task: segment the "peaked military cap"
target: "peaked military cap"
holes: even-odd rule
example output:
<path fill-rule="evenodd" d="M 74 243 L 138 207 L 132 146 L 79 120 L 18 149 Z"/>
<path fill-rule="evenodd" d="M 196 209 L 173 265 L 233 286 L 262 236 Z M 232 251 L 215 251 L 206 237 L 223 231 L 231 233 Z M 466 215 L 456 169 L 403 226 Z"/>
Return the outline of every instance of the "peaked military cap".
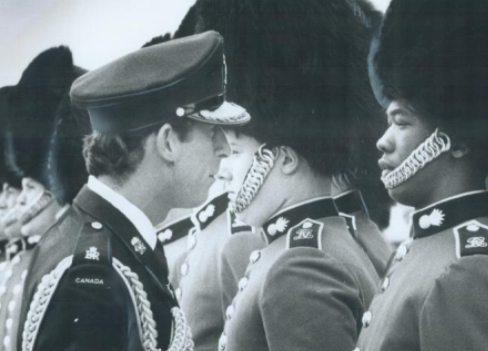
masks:
<path fill-rule="evenodd" d="M 115 133 L 128 132 L 171 121 L 172 118 L 187 117 L 204 123 L 227 125 L 240 125 L 249 121 L 250 117 L 244 109 L 237 105 L 225 102 L 225 90 L 226 72 L 223 51 L 223 38 L 216 32 L 210 31 L 201 34 L 171 41 L 145 48 L 116 60 L 79 78 L 74 83 L 71 90 L 71 99 L 77 106 L 88 109 L 93 129 L 102 133 Z"/>

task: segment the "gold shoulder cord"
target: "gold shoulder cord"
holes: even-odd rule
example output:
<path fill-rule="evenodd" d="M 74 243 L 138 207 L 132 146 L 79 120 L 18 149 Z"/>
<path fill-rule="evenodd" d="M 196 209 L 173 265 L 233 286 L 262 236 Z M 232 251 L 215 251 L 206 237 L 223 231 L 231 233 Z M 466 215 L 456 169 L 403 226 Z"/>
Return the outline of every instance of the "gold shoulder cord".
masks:
<path fill-rule="evenodd" d="M 128 288 L 134 306 L 136 310 L 140 337 L 145 351 L 162 351 L 157 346 L 157 338 L 158 334 L 155 322 L 151 308 L 151 304 L 137 274 L 130 269 L 115 258 L 113 258 L 113 267 L 120 276 Z M 55 269 L 43 277 L 38 287 L 30 306 L 24 326 L 22 346 L 22 351 L 31 351 L 35 344 L 40 325 L 44 316 L 50 301 L 62 276 L 72 263 L 73 255 L 61 261 Z M 174 307 L 171 311 L 174 319 L 172 340 L 168 351 L 193 351 L 193 342 L 191 339 L 191 333 L 183 313 L 180 308 Z"/>

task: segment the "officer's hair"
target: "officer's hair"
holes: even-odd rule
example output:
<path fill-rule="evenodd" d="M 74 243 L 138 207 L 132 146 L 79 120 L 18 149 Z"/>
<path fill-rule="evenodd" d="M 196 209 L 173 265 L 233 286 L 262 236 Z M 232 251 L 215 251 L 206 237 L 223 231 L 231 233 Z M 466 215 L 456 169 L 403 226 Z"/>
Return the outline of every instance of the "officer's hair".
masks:
<path fill-rule="evenodd" d="M 88 173 L 96 177 L 105 175 L 112 177 L 116 182 L 123 183 L 135 171 L 141 162 L 145 155 L 144 144 L 148 137 L 158 132 L 162 124 L 122 134 L 103 134 L 96 131 L 84 138 L 83 155 L 85 159 L 85 163 Z M 190 119 L 182 118 L 170 123 L 173 129 L 177 134 L 181 142 L 186 140 L 190 128 L 193 124 Z"/>

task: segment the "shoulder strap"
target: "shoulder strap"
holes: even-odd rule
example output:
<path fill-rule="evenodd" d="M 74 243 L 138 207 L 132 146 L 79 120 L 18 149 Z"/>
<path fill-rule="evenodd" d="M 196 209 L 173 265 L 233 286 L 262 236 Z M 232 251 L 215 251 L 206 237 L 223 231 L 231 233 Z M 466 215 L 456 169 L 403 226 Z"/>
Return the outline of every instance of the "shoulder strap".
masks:
<path fill-rule="evenodd" d="M 322 222 L 309 219 L 305 219 L 297 225 L 289 229 L 287 235 L 287 249 L 291 249 L 297 247 L 309 247 L 316 248 L 322 250 L 322 234 L 324 226 Z"/>
<path fill-rule="evenodd" d="M 488 226 L 485 225 L 475 220 L 472 220 L 454 228 L 454 232 L 456 243 L 456 256 L 459 258 L 474 255 L 488 255 Z"/>

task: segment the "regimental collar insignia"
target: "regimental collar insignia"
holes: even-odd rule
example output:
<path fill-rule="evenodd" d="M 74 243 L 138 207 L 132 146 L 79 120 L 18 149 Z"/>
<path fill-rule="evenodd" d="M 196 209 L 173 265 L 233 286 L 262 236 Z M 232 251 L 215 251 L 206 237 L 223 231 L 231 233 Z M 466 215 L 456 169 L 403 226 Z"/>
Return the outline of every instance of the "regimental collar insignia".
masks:
<path fill-rule="evenodd" d="M 290 231 L 290 229 L 295 227 L 306 219 L 315 220 L 322 218 L 334 216 L 340 216 L 332 197 L 322 197 L 320 198 L 315 198 L 284 210 L 274 216 L 263 225 L 263 231 L 268 244 Z M 307 228 L 301 228 L 305 230 L 301 232 L 302 236 L 306 237 Z M 298 232 L 297 235 L 301 235 Z"/>
<path fill-rule="evenodd" d="M 488 191 L 474 191 L 456 196 L 437 203 L 414 213 L 412 218 L 413 224 L 413 238 L 419 238 L 426 237 L 454 227 L 469 220 L 488 215 Z"/>
<path fill-rule="evenodd" d="M 143 242 L 137 237 L 133 237 L 131 240 L 131 244 L 133 245 L 135 251 L 141 255 L 143 255 L 147 249 Z"/>
<path fill-rule="evenodd" d="M 187 236 L 189 232 L 194 226 L 190 215 L 179 219 L 158 227 L 156 229 L 157 236 L 160 242 L 164 245 L 169 244 Z"/>
<path fill-rule="evenodd" d="M 454 233 L 456 242 L 456 254 L 458 258 L 466 256 L 477 255 L 488 255 L 488 226 L 481 223 L 475 220 L 472 220 L 459 226 L 454 229 Z"/>
<path fill-rule="evenodd" d="M 294 227 L 290 228 L 287 239 L 287 248 L 302 247 L 309 247 L 313 248 L 322 249 L 322 238 L 321 234 L 325 225 L 321 222 L 317 221 L 307 218 Z"/>
<path fill-rule="evenodd" d="M 334 201 L 340 213 L 344 213 L 348 215 L 353 215 L 354 213 L 362 211 L 368 216 L 368 211 L 362 195 L 361 191 L 357 190 L 351 190 L 334 197 Z"/>
<path fill-rule="evenodd" d="M 229 209 L 227 211 L 228 224 L 229 228 L 228 232 L 230 236 L 238 233 L 247 232 L 254 232 L 254 228 L 253 227 L 248 225 L 241 221 L 237 218 L 235 213 Z"/>
<path fill-rule="evenodd" d="M 217 197 L 204 204 L 193 216 L 193 220 L 195 225 L 199 226 L 199 229 L 202 230 L 206 228 L 213 220 L 219 216 L 225 211 L 227 210 L 229 201 L 228 199 L 228 195 L 229 194 L 225 193 Z"/>

